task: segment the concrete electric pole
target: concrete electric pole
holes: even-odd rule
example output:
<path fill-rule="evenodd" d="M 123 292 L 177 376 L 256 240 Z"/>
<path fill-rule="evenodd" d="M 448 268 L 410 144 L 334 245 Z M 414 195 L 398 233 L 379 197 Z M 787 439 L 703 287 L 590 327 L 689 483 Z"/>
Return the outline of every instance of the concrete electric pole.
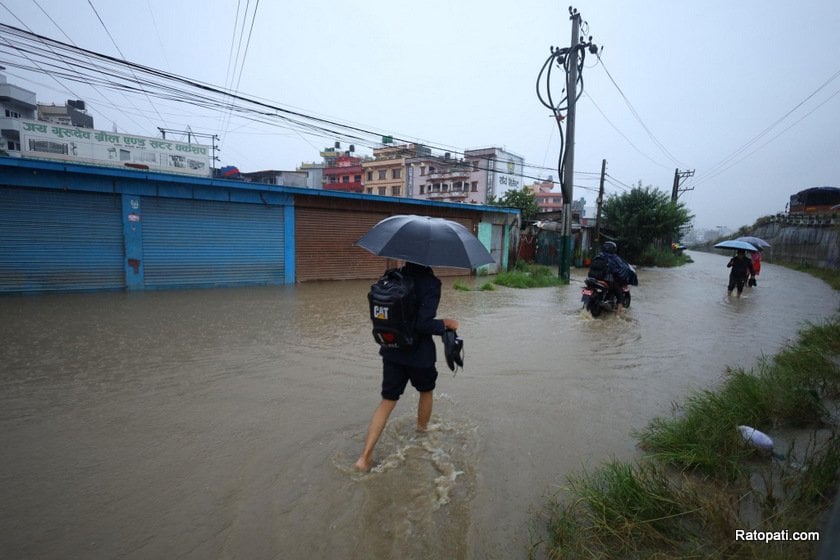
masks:
<path fill-rule="evenodd" d="M 586 41 L 581 40 L 580 34 L 582 23 L 581 16 L 576 9 L 569 7 L 570 18 L 572 22 L 571 45 L 567 48 L 559 48 L 551 47 L 551 54 L 543 65 L 537 79 L 537 95 L 541 103 L 550 110 L 560 132 L 561 148 L 558 160 L 558 175 L 560 180 L 563 201 L 559 255 L 559 278 L 565 283 L 569 284 L 574 240 L 572 233 L 572 204 L 573 198 L 576 101 L 582 92 L 583 82 L 579 74 L 582 70 L 586 52 L 597 54 L 598 48 L 589 37 Z M 565 94 L 559 103 L 554 101 L 551 94 L 551 71 L 555 65 L 564 71 L 565 77 L 564 90 Z M 539 83 L 545 77 L 545 94 L 544 96 Z M 565 136 L 563 130 L 564 122 L 566 126 Z"/>
<path fill-rule="evenodd" d="M 575 129 L 576 106 L 578 71 L 578 52 L 577 47 L 580 41 L 580 13 L 570 8 L 572 25 L 571 44 L 566 64 L 568 68 L 566 90 L 568 97 L 567 128 L 566 135 L 566 148 L 564 156 L 564 179 L 562 191 L 563 201 L 561 248 L 559 275 L 562 281 L 567 284 L 570 282 L 570 270 L 572 259 L 574 241 L 572 235 L 572 212 L 574 165 Z"/>

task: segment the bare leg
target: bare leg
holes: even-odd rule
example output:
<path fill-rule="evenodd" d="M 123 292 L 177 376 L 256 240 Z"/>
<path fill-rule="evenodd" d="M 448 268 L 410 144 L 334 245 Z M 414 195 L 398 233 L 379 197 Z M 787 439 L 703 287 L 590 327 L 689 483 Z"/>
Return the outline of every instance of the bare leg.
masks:
<path fill-rule="evenodd" d="M 418 404 L 417 427 L 417 431 L 424 432 L 427 430 L 429 419 L 430 421 L 433 405 L 433 394 L 432 390 L 427 392 L 420 392 Z"/>
<path fill-rule="evenodd" d="M 380 403 L 373 415 L 368 431 L 363 451 L 355 464 L 355 469 L 366 472 L 370 470 L 372 466 L 372 456 L 374 448 L 384 429 L 386 423 L 397 402 L 392 400 L 383 399 Z"/>

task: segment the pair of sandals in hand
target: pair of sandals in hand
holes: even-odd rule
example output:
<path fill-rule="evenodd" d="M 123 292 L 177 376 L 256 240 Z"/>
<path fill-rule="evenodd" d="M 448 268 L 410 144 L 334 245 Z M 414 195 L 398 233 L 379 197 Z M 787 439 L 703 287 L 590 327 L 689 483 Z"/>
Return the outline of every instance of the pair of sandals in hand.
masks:
<path fill-rule="evenodd" d="M 463 339 L 457 335 L 456 330 L 447 329 L 442 336 L 444 347 L 444 352 L 447 365 L 451 371 L 455 372 L 457 367 L 463 368 L 464 352 L 463 343 Z"/>

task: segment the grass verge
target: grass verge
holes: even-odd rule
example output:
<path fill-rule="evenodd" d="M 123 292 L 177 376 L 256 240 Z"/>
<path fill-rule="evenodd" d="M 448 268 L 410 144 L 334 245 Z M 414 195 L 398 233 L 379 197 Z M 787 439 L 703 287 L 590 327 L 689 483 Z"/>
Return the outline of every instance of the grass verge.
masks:
<path fill-rule="evenodd" d="M 492 283 L 508 287 L 525 289 L 542 287 L 559 286 L 563 284 L 557 273 L 556 268 L 542 265 L 533 265 L 522 262 L 519 262 L 512 271 L 498 273 Z"/>

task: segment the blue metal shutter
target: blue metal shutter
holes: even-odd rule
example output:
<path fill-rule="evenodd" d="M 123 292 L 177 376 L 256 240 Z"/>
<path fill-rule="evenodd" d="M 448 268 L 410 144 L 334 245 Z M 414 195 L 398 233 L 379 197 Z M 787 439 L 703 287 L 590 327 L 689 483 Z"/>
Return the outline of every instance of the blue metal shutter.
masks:
<path fill-rule="evenodd" d="M 282 284 L 284 280 L 284 253 L 283 207 L 277 206 L 224 202 L 159 198 L 142 198 L 141 203 L 143 226 L 143 251 L 144 283 L 146 288 L 199 287 L 258 284 Z"/>
<path fill-rule="evenodd" d="M 121 200 L 118 195 L 68 192 L 34 189 L 0 188 L 0 292 L 87 291 L 102 289 L 120 289 L 124 287 L 124 265 L 123 228 L 121 220 Z"/>

